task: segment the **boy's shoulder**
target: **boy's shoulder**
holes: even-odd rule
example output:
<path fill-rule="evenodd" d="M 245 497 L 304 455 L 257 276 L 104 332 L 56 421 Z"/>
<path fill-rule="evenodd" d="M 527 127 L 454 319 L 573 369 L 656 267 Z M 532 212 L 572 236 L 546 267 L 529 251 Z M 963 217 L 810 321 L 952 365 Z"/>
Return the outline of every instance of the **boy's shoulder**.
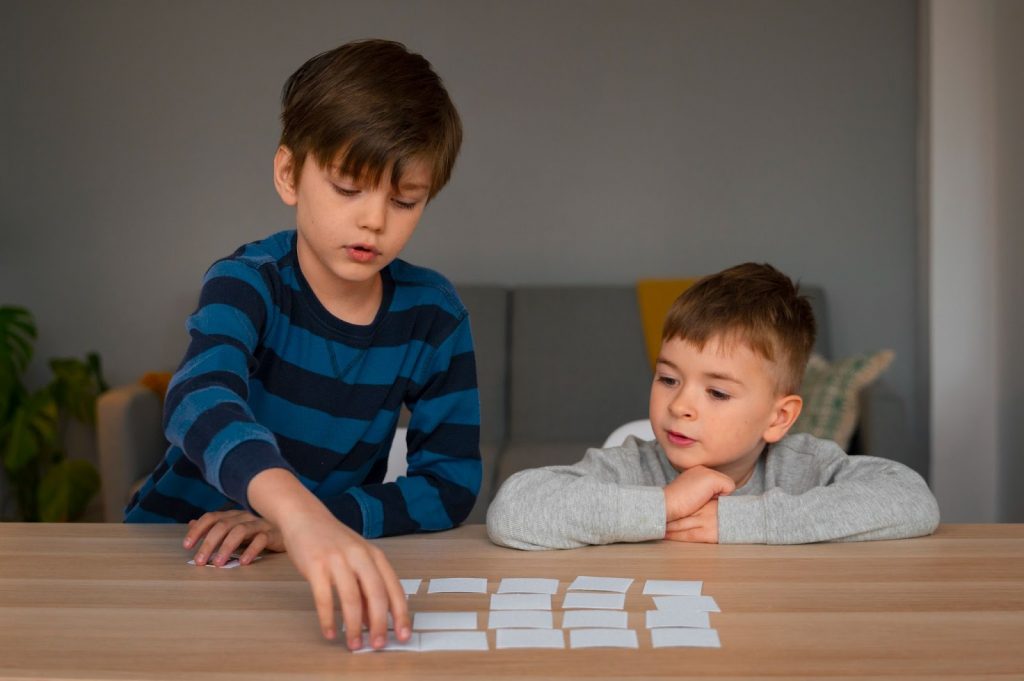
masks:
<path fill-rule="evenodd" d="M 294 259 L 294 248 L 295 230 L 286 230 L 271 235 L 263 239 L 243 244 L 229 255 L 219 258 L 210 265 L 206 275 L 206 280 L 221 275 L 238 275 L 247 269 L 265 276 L 268 270 L 279 271 L 289 266 Z"/>
<path fill-rule="evenodd" d="M 443 274 L 429 268 L 415 265 L 401 259 L 396 258 L 388 267 L 395 289 L 395 296 L 392 306 L 393 311 L 422 306 L 434 306 L 459 319 L 466 317 L 467 311 L 454 286 Z"/>
<path fill-rule="evenodd" d="M 767 456 L 796 458 L 812 458 L 829 459 L 844 458 L 848 455 L 835 441 L 819 438 L 808 433 L 794 433 L 788 435 L 768 447 Z"/>

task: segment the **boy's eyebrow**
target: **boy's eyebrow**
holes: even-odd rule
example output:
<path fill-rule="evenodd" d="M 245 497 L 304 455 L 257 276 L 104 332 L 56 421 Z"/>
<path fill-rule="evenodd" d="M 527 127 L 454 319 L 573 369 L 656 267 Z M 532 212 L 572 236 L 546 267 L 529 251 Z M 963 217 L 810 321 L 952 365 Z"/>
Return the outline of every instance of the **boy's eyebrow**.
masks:
<path fill-rule="evenodd" d="M 742 385 L 743 382 L 729 374 L 718 372 L 705 372 L 704 376 L 712 379 L 726 381 Z M 670 361 L 662 357 L 658 357 L 656 364 L 664 364 L 678 371 L 678 367 Z"/>
<path fill-rule="evenodd" d="M 403 182 L 399 183 L 399 189 L 404 190 L 409 190 L 413 191 L 420 190 L 429 190 L 431 185 L 423 183 Z"/>

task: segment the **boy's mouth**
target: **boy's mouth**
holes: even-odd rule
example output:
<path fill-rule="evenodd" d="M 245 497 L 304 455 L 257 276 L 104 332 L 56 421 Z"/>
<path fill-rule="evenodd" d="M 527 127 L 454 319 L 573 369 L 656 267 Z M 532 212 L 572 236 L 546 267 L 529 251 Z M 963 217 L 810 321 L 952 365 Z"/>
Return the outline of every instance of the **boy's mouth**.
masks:
<path fill-rule="evenodd" d="M 676 431 L 667 430 L 666 433 L 669 442 L 676 446 L 688 446 L 694 444 L 696 440 Z"/>
<path fill-rule="evenodd" d="M 343 247 L 346 252 L 351 259 L 358 262 L 368 262 L 372 260 L 376 257 L 381 254 L 379 250 L 368 244 L 350 244 Z"/>

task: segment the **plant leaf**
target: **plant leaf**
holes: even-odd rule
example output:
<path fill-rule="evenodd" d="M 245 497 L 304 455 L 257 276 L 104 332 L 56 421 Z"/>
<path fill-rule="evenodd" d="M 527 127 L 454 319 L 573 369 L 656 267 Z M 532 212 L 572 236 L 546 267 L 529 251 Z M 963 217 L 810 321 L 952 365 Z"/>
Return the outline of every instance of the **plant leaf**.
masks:
<path fill-rule="evenodd" d="M 31 313 L 23 307 L 3 306 L 0 309 L 0 419 L 6 418 L 19 395 L 25 391 L 20 382 L 20 376 L 27 368 L 32 358 L 34 341 L 36 337 L 36 330 Z"/>
<path fill-rule="evenodd" d="M 67 522 L 79 518 L 100 487 L 100 477 L 94 466 L 90 462 L 80 459 L 66 459 L 51 467 L 40 484 L 39 493 L 40 519 L 45 522 Z"/>
<path fill-rule="evenodd" d="M 4 465 L 9 471 L 16 472 L 37 459 L 43 454 L 56 448 L 59 435 L 59 425 L 57 404 L 51 392 L 44 388 L 25 400 L 16 410 L 9 426 L 3 430 L 6 443 L 4 451 Z"/>
<path fill-rule="evenodd" d="M 95 402 L 99 390 L 93 369 L 90 365 L 76 358 L 54 358 L 49 363 L 55 377 L 52 386 L 58 405 L 74 418 L 82 422 L 91 424 L 95 422 Z"/>

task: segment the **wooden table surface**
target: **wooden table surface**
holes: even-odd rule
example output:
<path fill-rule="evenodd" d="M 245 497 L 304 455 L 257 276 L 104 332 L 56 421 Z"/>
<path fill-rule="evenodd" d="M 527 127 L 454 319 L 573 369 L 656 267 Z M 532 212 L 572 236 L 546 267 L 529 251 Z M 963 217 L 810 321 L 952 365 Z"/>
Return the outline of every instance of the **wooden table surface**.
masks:
<path fill-rule="evenodd" d="M 442 533 L 378 540 L 402 578 L 487 577 L 491 594 L 502 577 L 551 577 L 561 580 L 554 606 L 558 611 L 566 586 L 578 575 L 634 577 L 626 599 L 630 627 L 637 629 L 640 649 L 495 650 L 493 632 L 489 632 L 490 652 L 351 654 L 339 643 L 321 639 L 308 588 L 285 555 L 271 555 L 251 566 L 230 570 L 191 567 L 180 545 L 183 527 L 103 524 L 0 524 L 0 679 L 174 679 L 189 678 L 260 679 L 667 678 L 708 677 L 734 679 L 773 678 L 1024 678 L 1024 525 L 944 525 L 931 537 L 900 541 L 779 547 L 688 545 L 668 542 L 609 546 L 557 552 L 519 552 L 490 545 L 481 526 L 473 525 Z M 704 593 L 714 597 L 723 611 L 710 617 L 722 640 L 721 649 L 652 649 L 642 614 L 654 604 L 641 590 L 647 578 L 704 580 Z M 426 580 L 410 603 L 412 610 L 477 610 L 479 628 L 486 627 L 489 596 L 478 594 L 426 595 Z"/>

